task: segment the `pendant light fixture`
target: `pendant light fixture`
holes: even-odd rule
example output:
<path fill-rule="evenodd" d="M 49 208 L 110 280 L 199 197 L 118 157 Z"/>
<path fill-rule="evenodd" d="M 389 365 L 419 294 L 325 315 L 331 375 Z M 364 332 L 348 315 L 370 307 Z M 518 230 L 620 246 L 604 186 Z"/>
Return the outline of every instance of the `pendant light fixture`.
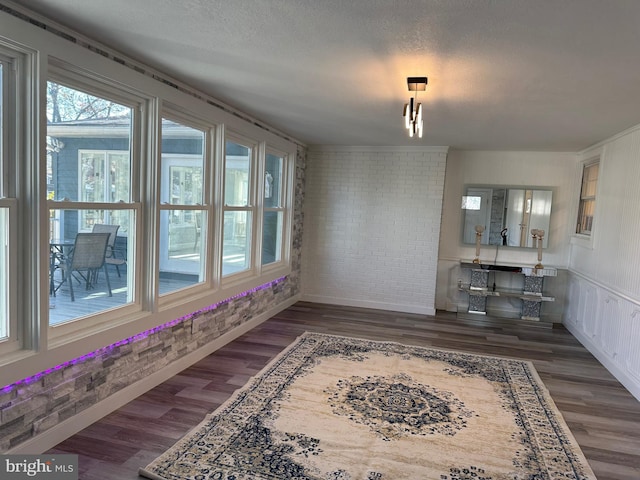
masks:
<path fill-rule="evenodd" d="M 410 138 L 411 137 L 417 136 L 422 139 L 423 129 L 423 125 L 422 104 L 417 102 L 417 91 L 426 91 L 426 86 L 428 81 L 428 77 L 407 77 L 408 90 L 411 92 L 415 92 L 414 95 L 407 104 L 404 105 L 404 111 L 403 115 L 405 120 L 405 127 L 408 129 Z"/>

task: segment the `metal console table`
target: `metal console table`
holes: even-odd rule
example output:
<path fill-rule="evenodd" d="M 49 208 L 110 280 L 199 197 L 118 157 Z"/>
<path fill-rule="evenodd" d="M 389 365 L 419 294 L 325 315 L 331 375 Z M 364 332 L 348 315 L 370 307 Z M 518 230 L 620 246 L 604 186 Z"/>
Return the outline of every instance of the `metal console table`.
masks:
<path fill-rule="evenodd" d="M 543 294 L 544 277 L 557 276 L 557 270 L 553 268 L 538 268 L 526 266 L 477 263 L 469 261 L 461 261 L 461 268 L 470 270 L 470 283 L 459 283 L 458 288 L 468 294 L 468 313 L 487 315 L 487 300 L 493 297 L 507 297 L 521 299 L 521 319 L 537 321 L 541 320 L 541 307 L 544 302 L 554 302 L 555 297 Z M 512 274 L 523 275 L 524 279 L 522 288 L 508 288 L 489 286 L 489 276 L 491 272 L 504 272 Z"/>

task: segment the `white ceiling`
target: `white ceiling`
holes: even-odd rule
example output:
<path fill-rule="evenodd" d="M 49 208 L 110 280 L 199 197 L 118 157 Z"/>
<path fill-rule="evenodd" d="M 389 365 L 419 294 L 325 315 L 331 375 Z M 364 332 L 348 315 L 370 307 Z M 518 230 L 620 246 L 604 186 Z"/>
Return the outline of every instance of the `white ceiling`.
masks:
<path fill-rule="evenodd" d="M 21 4 L 168 74 L 308 144 L 379 146 L 421 145 L 446 146 L 460 149 L 578 151 L 640 122 L 640 0 L 106 0 L 28 0 Z M 409 76 L 429 76 L 429 85 L 417 96 L 425 108 L 425 134 L 423 139 L 409 139 L 402 123 L 402 106 L 410 97 L 405 80 Z"/>

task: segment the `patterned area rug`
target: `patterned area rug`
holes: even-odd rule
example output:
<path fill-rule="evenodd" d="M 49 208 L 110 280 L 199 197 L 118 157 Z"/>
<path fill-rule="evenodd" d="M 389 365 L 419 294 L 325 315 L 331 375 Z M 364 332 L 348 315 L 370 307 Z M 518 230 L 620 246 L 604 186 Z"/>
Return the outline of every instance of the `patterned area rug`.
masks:
<path fill-rule="evenodd" d="M 527 362 L 306 332 L 229 400 L 169 450 L 139 472 L 149 479 L 248 480 L 387 480 L 410 479 L 461 480 L 493 480 L 596 479 L 531 363 Z"/>

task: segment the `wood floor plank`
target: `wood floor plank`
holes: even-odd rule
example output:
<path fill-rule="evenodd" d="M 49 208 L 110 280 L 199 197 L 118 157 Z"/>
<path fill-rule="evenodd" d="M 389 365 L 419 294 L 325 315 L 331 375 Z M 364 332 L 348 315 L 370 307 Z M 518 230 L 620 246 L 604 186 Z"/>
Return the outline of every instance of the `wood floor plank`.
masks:
<path fill-rule="evenodd" d="M 640 403 L 563 327 L 484 319 L 459 319 L 449 312 L 430 316 L 299 302 L 189 368 L 55 447 L 51 452 L 79 454 L 80 478 L 84 480 L 126 480 L 139 478 L 136 471 L 165 451 L 231 395 L 301 334 L 307 331 L 350 336 L 532 361 L 599 480 L 637 480 L 640 476 Z"/>

